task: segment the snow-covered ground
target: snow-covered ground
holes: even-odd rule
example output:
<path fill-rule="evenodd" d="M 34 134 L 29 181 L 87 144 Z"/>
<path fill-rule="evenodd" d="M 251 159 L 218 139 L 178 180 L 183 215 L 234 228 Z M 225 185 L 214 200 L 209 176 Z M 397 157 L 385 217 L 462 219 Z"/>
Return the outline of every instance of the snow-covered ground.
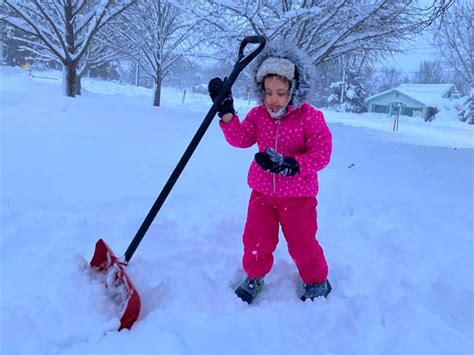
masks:
<path fill-rule="evenodd" d="M 382 115 L 356 115 L 324 111 L 335 139 L 332 163 L 320 175 L 319 211 L 319 238 L 328 259 L 333 290 L 329 298 L 303 303 L 298 299 L 299 279 L 282 238 L 277 250 L 275 266 L 266 279 L 266 287 L 254 305 L 243 304 L 232 291 L 241 278 L 241 238 L 249 192 L 245 174 L 256 148 L 238 150 L 227 145 L 215 121 L 205 136 L 127 268 L 139 291 L 143 302 L 141 316 L 132 329 L 117 332 L 118 316 L 102 285 L 87 267 L 97 239 L 102 236 L 119 256 L 123 253 L 209 108 L 210 100 L 204 96 L 188 96 L 182 104 L 182 90 L 164 89 L 162 108 L 151 107 L 150 91 L 85 79 L 83 96 L 75 99 L 63 97 L 59 80 L 48 79 L 55 73 L 38 73 L 33 79 L 24 70 L 4 67 L 0 69 L 1 136 L 0 255 L 0 353 L 5 354 L 88 354 L 92 353 L 209 354 L 468 354 L 474 353 L 473 240 L 474 127 L 457 121 L 453 112 L 442 112 L 442 119 L 428 123 L 402 116 L 397 133 L 391 132 L 393 120 Z M 237 101 L 237 109 L 243 116 L 249 107 L 246 101 Z"/>

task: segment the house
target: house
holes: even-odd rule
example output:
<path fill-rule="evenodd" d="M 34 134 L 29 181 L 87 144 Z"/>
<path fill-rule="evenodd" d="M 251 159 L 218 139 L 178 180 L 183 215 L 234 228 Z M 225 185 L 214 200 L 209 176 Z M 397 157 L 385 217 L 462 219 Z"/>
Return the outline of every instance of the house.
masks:
<path fill-rule="evenodd" d="M 415 117 L 420 117 L 425 120 L 430 121 L 439 110 L 438 107 L 440 107 L 443 101 L 458 98 L 459 94 L 453 84 L 403 84 L 399 86 L 371 96 L 365 100 L 368 106 L 368 111 L 371 112 L 385 113 L 391 115 L 397 110 L 400 115 Z"/>

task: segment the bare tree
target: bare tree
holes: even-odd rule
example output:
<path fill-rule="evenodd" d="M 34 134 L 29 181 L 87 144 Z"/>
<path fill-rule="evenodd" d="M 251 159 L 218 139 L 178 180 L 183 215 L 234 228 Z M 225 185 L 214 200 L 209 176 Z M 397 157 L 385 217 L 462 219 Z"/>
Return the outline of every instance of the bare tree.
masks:
<path fill-rule="evenodd" d="M 421 84 L 430 84 L 443 83 L 447 82 L 445 73 L 442 62 L 438 60 L 432 61 L 423 61 L 420 63 L 418 71 L 414 73 L 414 82 Z"/>
<path fill-rule="evenodd" d="M 30 44 L 30 49 L 40 55 L 59 61 L 63 67 L 64 77 L 63 82 L 66 96 L 73 97 L 77 94 L 77 72 L 79 63 L 88 55 L 91 43 L 97 31 L 109 21 L 133 4 L 136 0 L 55 0 L 43 1 L 33 0 L 29 1 L 19 0 L 3 0 L 0 9 L 0 20 L 9 25 L 28 34 L 39 42 Z"/>
<path fill-rule="evenodd" d="M 401 70 L 397 68 L 393 67 L 383 67 L 373 75 L 371 87 L 368 94 L 373 94 L 388 90 L 397 86 L 403 83 L 407 83 L 409 79 L 407 76 L 404 76 Z"/>
<path fill-rule="evenodd" d="M 197 46 L 202 39 L 195 35 L 196 29 L 200 22 L 192 13 L 193 7 L 188 5 L 183 7 L 179 1 L 163 0 L 142 0 L 126 15 L 116 21 L 107 29 L 108 33 L 106 41 L 111 47 L 126 54 L 140 65 L 143 72 L 153 80 L 155 87 L 153 105 L 160 107 L 162 82 L 172 67 L 180 59 L 189 54 L 191 50 Z"/>
<path fill-rule="evenodd" d="M 443 55 L 445 61 L 462 80 L 458 88 L 469 95 L 464 108 L 460 115 L 460 119 L 474 125 L 474 111 L 473 109 L 474 103 L 474 4 L 468 0 L 458 0 L 437 22 L 434 35 L 434 43 Z"/>
<path fill-rule="evenodd" d="M 124 54 L 116 50 L 109 46 L 107 46 L 101 38 L 100 31 L 94 37 L 89 46 L 86 52 L 79 62 L 77 69 L 76 92 L 77 94 L 81 94 L 81 79 L 86 73 L 91 71 L 99 67 L 114 61 L 118 61 L 128 58 Z"/>
<path fill-rule="evenodd" d="M 440 51 L 445 61 L 469 86 L 463 89 L 469 93 L 474 86 L 474 3 L 469 0 L 459 0 L 437 21 L 434 36 L 434 43 Z"/>

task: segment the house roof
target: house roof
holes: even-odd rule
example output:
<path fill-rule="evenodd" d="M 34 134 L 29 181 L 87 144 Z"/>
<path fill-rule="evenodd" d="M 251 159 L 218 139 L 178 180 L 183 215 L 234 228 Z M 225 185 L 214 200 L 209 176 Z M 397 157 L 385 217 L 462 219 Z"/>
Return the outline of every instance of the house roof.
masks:
<path fill-rule="evenodd" d="M 396 91 L 409 97 L 427 106 L 435 106 L 443 96 L 451 90 L 454 85 L 452 84 L 402 84 L 395 88 L 390 89 L 380 93 L 373 95 L 366 99 L 366 101 L 372 100 L 376 98 L 384 95 L 391 92 Z"/>

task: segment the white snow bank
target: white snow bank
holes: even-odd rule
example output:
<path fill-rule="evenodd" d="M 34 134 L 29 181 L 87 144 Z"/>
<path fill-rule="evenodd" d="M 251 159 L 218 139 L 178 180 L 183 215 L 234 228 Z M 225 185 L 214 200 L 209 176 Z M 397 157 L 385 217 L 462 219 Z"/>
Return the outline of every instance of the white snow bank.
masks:
<path fill-rule="evenodd" d="M 318 236 L 328 259 L 333 291 L 328 299 L 303 303 L 297 298 L 300 281 L 282 238 L 275 254 L 275 265 L 257 302 L 249 307 L 236 298 L 232 290 L 240 280 L 241 238 L 249 192 L 246 183 L 246 172 L 256 148 L 237 150 L 227 145 L 214 121 L 127 268 L 144 301 L 140 318 L 130 331 L 114 332 L 118 325 L 117 310 L 99 279 L 93 278 L 87 266 L 97 239 L 102 236 L 119 256 L 125 250 L 208 109 L 211 101 L 204 96 L 181 105 L 181 94 L 165 89 L 162 108 L 151 107 L 151 98 L 128 88 L 106 83 L 84 81 L 85 95 L 74 100 L 62 96 L 59 82 L 32 78 L 17 69 L 0 68 L 1 140 L 0 255 L 1 285 L 0 302 L 0 350 L 6 354 L 129 354 L 133 353 L 184 354 L 350 354 L 471 354 L 473 347 L 473 156 L 471 127 L 417 123 L 401 120 L 399 133 L 390 132 L 390 120 L 382 117 L 325 112 L 335 139 L 332 163 L 320 175 Z M 236 103 L 243 115 L 248 109 L 246 101 Z M 101 85 L 115 95 L 94 92 Z"/>

